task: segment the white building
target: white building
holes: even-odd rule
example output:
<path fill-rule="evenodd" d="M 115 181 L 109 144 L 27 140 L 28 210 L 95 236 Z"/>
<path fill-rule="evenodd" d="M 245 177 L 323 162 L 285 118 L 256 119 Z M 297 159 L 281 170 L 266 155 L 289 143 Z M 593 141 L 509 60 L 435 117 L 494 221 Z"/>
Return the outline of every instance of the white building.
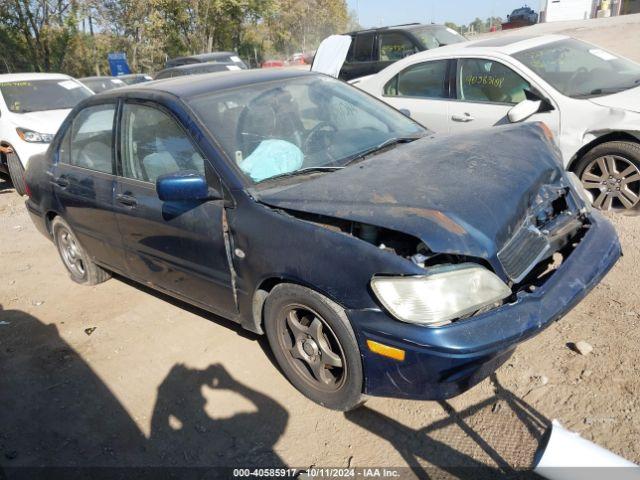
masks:
<path fill-rule="evenodd" d="M 541 0 L 541 22 L 548 22 L 572 20 L 579 20 L 592 18 L 594 10 L 594 3 L 599 3 L 598 1 L 590 0 Z"/>

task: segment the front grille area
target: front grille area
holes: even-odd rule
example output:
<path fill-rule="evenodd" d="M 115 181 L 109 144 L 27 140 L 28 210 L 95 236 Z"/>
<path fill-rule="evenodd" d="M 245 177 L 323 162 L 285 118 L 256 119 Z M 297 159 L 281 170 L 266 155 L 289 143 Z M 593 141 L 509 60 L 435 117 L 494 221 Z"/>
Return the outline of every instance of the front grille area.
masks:
<path fill-rule="evenodd" d="M 513 282 L 519 282 L 543 256 L 550 247 L 549 241 L 537 228 L 527 225 L 523 225 L 510 240 L 498 253 L 498 258 L 502 265 L 506 273 Z"/>

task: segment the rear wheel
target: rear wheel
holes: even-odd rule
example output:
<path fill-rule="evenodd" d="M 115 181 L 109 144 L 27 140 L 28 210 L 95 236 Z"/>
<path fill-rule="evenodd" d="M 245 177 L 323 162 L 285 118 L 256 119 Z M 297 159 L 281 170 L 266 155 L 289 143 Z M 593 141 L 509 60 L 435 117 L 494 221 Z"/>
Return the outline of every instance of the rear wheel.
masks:
<path fill-rule="evenodd" d="M 628 210 L 637 208 L 640 202 L 640 144 L 621 141 L 611 141 L 597 146 L 587 153 L 578 163 L 575 170 L 584 188 L 589 192 L 593 199 L 593 206 L 601 210 L 622 209 Z"/>
<path fill-rule="evenodd" d="M 18 156 L 15 152 L 7 153 L 7 164 L 9 172 L 10 177 L 13 185 L 16 191 L 19 195 L 24 196 L 26 193 L 25 170 Z"/>
<path fill-rule="evenodd" d="M 92 261 L 79 243 L 75 235 L 69 226 L 61 217 L 57 216 L 52 220 L 52 230 L 55 243 L 63 263 L 67 269 L 72 280 L 78 283 L 88 285 L 95 285 L 103 282 L 110 278 L 110 274 Z"/>
<path fill-rule="evenodd" d="M 343 309 L 338 305 L 317 292 L 301 286 L 292 284 L 282 284 L 275 287 L 268 296 L 265 305 L 265 329 L 273 353 L 279 365 L 289 380 L 296 388 L 313 401 L 328 408 L 343 411 L 351 410 L 363 403 L 362 387 L 363 383 L 362 363 L 355 335 Z"/>

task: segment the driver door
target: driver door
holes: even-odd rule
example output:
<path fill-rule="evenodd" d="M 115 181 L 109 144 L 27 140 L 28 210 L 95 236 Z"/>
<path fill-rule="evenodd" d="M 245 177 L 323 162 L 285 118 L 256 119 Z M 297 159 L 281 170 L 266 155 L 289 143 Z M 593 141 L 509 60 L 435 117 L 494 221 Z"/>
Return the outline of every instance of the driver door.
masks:
<path fill-rule="evenodd" d="M 462 58 L 457 60 L 456 77 L 456 99 L 450 103 L 449 118 L 450 132 L 455 133 L 509 123 L 507 115 L 510 109 L 520 102 L 526 99 L 524 90 L 537 91 L 530 83 L 512 69 L 495 60 L 483 58 Z M 559 125 L 559 119 L 557 110 L 532 115 L 527 121 L 542 121 L 548 124 L 552 130 L 557 136 Z"/>
<path fill-rule="evenodd" d="M 141 103 L 131 101 L 124 103 L 120 125 L 120 161 L 115 196 L 116 219 L 122 236 L 128 270 L 133 278 L 224 315 L 232 314 L 236 311 L 223 229 L 225 212 L 223 200 L 186 202 L 164 202 L 159 199 L 156 190 L 156 181 L 159 176 L 183 170 L 195 171 L 205 176 L 210 186 L 221 193 L 222 187 L 219 179 L 188 134 L 171 114 L 159 106 L 149 102 Z"/>

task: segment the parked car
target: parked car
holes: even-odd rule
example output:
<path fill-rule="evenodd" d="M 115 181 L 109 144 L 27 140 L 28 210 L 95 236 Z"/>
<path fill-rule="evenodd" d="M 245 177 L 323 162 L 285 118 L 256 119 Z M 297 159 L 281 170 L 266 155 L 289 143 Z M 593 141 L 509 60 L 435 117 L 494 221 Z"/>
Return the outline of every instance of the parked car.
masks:
<path fill-rule="evenodd" d="M 33 155 L 44 152 L 59 127 L 71 109 L 80 101 L 92 95 L 91 91 L 76 80 L 68 76 L 60 74 L 23 73 L 0 75 L 0 145 L 11 148 L 12 153 L 0 155 L 0 172 L 8 173 L 18 194 L 25 195 L 24 171 Z"/>
<path fill-rule="evenodd" d="M 402 109 L 422 124 L 437 132 L 464 132 L 489 126 L 522 121 L 544 121 L 554 133 L 561 151 L 564 166 L 577 174 L 592 197 L 594 206 L 600 209 L 633 209 L 638 207 L 640 199 L 640 65 L 590 44 L 562 35 L 528 36 L 513 35 L 450 46 L 414 55 L 395 64 L 373 76 L 353 82 L 359 87 L 397 108 Z"/>
<path fill-rule="evenodd" d="M 118 77 L 106 76 L 94 76 L 92 77 L 88 77 L 80 78 L 79 81 L 83 83 L 87 87 L 95 93 L 99 93 L 116 88 L 123 87 L 127 85 L 123 80 Z"/>
<path fill-rule="evenodd" d="M 538 23 L 538 14 L 531 8 L 525 5 L 526 6 L 516 9 L 514 9 L 511 14 L 507 16 L 508 22 L 520 22 L 531 25 Z"/>
<path fill-rule="evenodd" d="M 240 70 L 240 67 L 230 62 L 209 62 L 206 63 L 183 65 L 177 67 L 167 68 L 157 73 L 154 79 L 157 80 L 181 76 L 201 74 L 226 71 Z"/>
<path fill-rule="evenodd" d="M 248 67 L 244 61 L 234 52 L 211 52 L 213 53 L 208 53 L 174 58 L 167 61 L 164 68 L 169 68 L 184 65 L 200 63 L 219 62 L 230 62 L 242 69 L 247 69 Z"/>
<path fill-rule="evenodd" d="M 352 38 L 352 42 L 345 62 L 340 72 L 339 79 L 348 80 L 376 73 L 395 62 L 414 53 L 456 43 L 465 42 L 465 38 L 454 30 L 442 25 L 423 25 L 417 23 L 370 29 L 348 33 Z"/>
<path fill-rule="evenodd" d="M 329 408 L 347 410 L 360 404 L 366 395 L 432 399 L 452 397 L 476 384 L 511 356 L 515 346 L 561 317 L 597 284 L 621 254 L 613 225 L 583 201 L 577 178 L 562 169 L 550 132 L 543 124 L 523 124 L 483 130 L 459 137 L 434 135 L 394 109 L 343 82 L 318 74 L 298 71 L 254 70 L 194 76 L 188 83 L 176 78 L 115 90 L 83 101 L 65 121 L 48 152 L 30 163 L 26 176 L 31 194 L 26 206 L 38 230 L 53 240 L 73 281 L 90 285 L 105 281 L 112 271 L 237 322 L 251 332 L 266 333 L 276 361 L 293 385 L 313 400 Z"/>
<path fill-rule="evenodd" d="M 117 78 L 124 82 L 125 84 L 130 85 L 152 81 L 153 77 L 147 74 L 126 74 L 124 75 L 119 75 Z"/>

